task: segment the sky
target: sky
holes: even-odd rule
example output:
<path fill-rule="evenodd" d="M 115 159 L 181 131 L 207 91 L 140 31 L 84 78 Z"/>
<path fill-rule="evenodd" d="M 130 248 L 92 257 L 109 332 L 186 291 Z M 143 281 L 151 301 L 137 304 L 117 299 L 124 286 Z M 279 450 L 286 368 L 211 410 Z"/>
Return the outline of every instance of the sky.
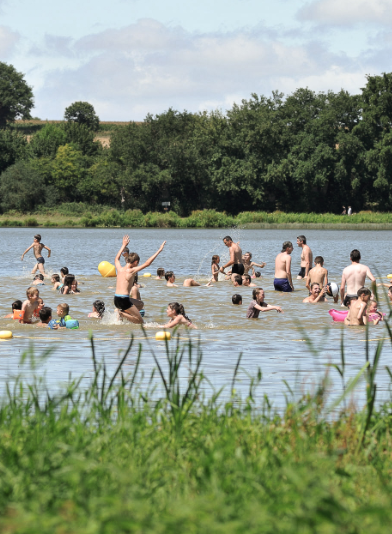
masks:
<path fill-rule="evenodd" d="M 317 92 L 344 89 L 355 95 L 366 83 L 366 75 L 376 75 L 392 71 L 392 0 L 244 0 L 68 0 L 60 3 L 48 0 L 0 0 L 0 60 L 12 65 L 25 75 L 26 82 L 33 88 L 36 105 L 31 114 L 44 120 L 62 119 L 65 108 L 75 101 L 86 101 L 92 104 L 102 121 L 141 121 L 148 113 L 159 114 L 171 108 L 193 112 L 218 109 L 223 112 L 255 93 L 268 96 L 275 90 L 288 94 L 301 87 L 308 87 Z"/>

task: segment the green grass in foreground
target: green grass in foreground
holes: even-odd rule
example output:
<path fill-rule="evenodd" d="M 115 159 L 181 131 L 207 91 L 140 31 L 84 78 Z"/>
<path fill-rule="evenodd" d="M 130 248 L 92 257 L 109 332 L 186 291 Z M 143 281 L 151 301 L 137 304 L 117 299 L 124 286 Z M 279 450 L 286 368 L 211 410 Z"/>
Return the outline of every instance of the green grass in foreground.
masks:
<path fill-rule="evenodd" d="M 262 212 L 243 212 L 234 217 L 214 210 L 205 210 L 193 211 L 189 217 L 181 217 L 171 211 L 167 213 L 151 212 L 144 214 L 139 210 L 128 210 L 124 212 L 106 206 L 90 206 L 84 203 L 66 203 L 54 208 L 41 208 L 38 212 L 26 215 L 16 212 L 9 212 L 0 216 L 0 227 L 31 226 L 55 227 L 59 226 L 92 227 L 130 227 L 153 228 L 225 228 L 233 226 L 243 226 L 249 224 L 309 224 L 332 225 L 349 224 L 347 225 L 366 224 L 370 225 L 377 224 L 392 224 L 392 213 L 362 212 L 349 217 L 331 214 L 323 214 L 285 213 L 277 211 L 272 213 Z"/>
<path fill-rule="evenodd" d="M 345 395 L 333 403 L 327 400 L 328 381 L 326 376 L 315 390 L 296 401 L 289 399 L 284 413 L 275 413 L 266 398 L 261 406 L 255 403 L 255 390 L 261 379 L 261 372 L 251 381 L 247 398 L 242 400 L 236 396 L 234 388 L 240 361 L 233 372 L 231 400 L 220 402 L 218 393 L 205 398 L 202 393 L 207 383 L 201 371 L 202 358 L 200 347 L 190 344 L 181 345 L 178 339 L 166 344 L 166 362 L 154 356 L 164 393 L 160 399 L 157 391 L 141 382 L 139 368 L 143 368 L 142 349 L 130 344 L 114 374 L 108 377 L 105 365 L 98 363 L 93 352 L 95 372 L 87 389 L 82 389 L 77 381 L 72 381 L 55 396 L 50 396 L 42 379 L 36 378 L 28 387 L 19 383 L 9 389 L 0 411 L 0 531 L 6 533 L 72 534 L 101 533 L 215 533 L 370 534 L 389 533 L 392 519 L 392 427 L 390 402 L 375 412 L 374 406 L 376 391 L 375 376 L 381 353 L 381 341 L 372 357 L 366 347 L 365 364 L 355 380 L 344 383 L 344 349 L 340 369 Z M 366 378 L 367 403 L 359 414 L 341 407 L 361 376 Z M 133 360 L 132 373 L 126 377 L 123 365 L 129 355 Z M 178 377 L 186 371 L 189 378 L 180 381 Z"/>

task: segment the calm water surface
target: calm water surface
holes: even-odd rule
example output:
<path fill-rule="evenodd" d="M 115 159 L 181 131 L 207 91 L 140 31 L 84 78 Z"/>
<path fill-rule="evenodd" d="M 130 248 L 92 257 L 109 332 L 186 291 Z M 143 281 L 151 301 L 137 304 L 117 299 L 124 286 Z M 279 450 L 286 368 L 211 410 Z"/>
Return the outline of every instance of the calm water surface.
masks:
<path fill-rule="evenodd" d="M 363 328 L 346 328 L 340 323 L 332 323 L 328 311 L 334 303 L 315 305 L 303 304 L 302 300 L 307 294 L 304 282 L 294 280 L 295 293 L 283 294 L 273 291 L 274 259 L 284 241 L 290 240 L 295 244 L 298 230 L 166 230 L 152 229 L 148 230 L 129 230 L 131 251 L 138 252 L 143 262 L 156 251 L 163 241 L 167 240 L 167 246 L 148 271 L 155 275 L 158 266 L 175 272 L 179 288 L 167 288 L 164 282 L 142 277 L 141 296 L 145 303 L 147 332 L 159 358 L 164 360 L 164 344 L 155 341 L 156 324 L 166 321 L 165 311 L 168 303 L 174 301 L 182 303 L 198 330 L 180 332 L 182 337 L 200 338 L 204 355 L 204 370 L 216 388 L 229 384 L 239 352 L 243 352 L 241 367 L 252 375 L 260 366 L 264 378 L 258 395 L 268 394 L 277 406 L 284 402 L 284 379 L 299 393 L 314 386 L 327 364 L 340 361 L 340 338 L 344 329 L 348 376 L 354 376 L 365 362 L 365 332 Z M 55 310 L 58 303 L 66 301 L 70 306 L 70 315 L 80 321 L 80 330 L 51 331 L 30 325 L 20 325 L 10 319 L 0 319 L 0 329 L 12 329 L 14 340 L 0 342 L 0 378 L 2 382 L 20 372 L 19 361 L 21 355 L 33 342 L 37 354 L 49 347 L 53 347 L 53 353 L 44 368 L 49 383 L 54 385 L 66 380 L 70 372 L 75 376 L 92 374 L 88 333 L 93 330 L 98 352 L 113 367 L 117 364 L 132 331 L 140 341 L 142 336 L 139 326 L 119 323 L 115 318 L 113 302 L 115 279 L 104 279 L 98 274 L 97 265 L 104 260 L 114 263 L 114 258 L 121 245 L 125 229 L 41 229 L 42 241 L 52 249 L 52 256 L 45 264 L 46 273 L 59 273 L 61 267 L 66 266 L 77 276 L 82 294 L 64 297 L 53 291 L 50 282 L 39 288 L 45 304 Z M 387 275 L 392 271 L 388 250 L 392 235 L 390 231 L 349 231 L 307 230 L 305 234 L 314 255 L 323 255 L 330 280 L 340 284 L 342 269 L 349 264 L 349 253 L 355 247 L 362 252 L 362 262 L 369 265 L 374 274 Z M 240 242 L 243 251 L 251 251 L 255 262 L 267 261 L 260 284 L 265 290 L 267 303 L 283 306 L 284 313 L 267 312 L 257 320 L 245 319 L 247 306 L 251 300 L 252 288 L 233 288 L 229 282 L 221 282 L 212 287 L 183 288 L 183 279 L 191 276 L 206 282 L 210 274 L 211 255 L 221 255 L 221 265 L 228 260 L 228 250 L 221 241 L 227 233 Z M 25 300 L 25 292 L 32 278 L 30 272 L 35 262 L 31 251 L 21 263 L 20 255 L 32 243 L 34 229 L 0 229 L 4 255 L 1 270 L 0 318 L 10 312 L 12 302 L 17 299 Z M 378 380 L 381 395 L 389 398 L 389 379 L 384 367 L 392 364 L 390 347 L 386 339 Z M 87 318 L 95 299 L 104 300 L 108 311 L 103 321 Z M 371 346 L 375 348 L 376 340 L 388 336 L 383 325 L 371 329 Z M 317 358 L 310 353 L 304 341 L 301 326 L 320 351 Z M 292 255 L 294 279 L 299 269 L 301 249 L 296 247 Z M 146 374 L 155 366 L 147 349 L 141 362 Z M 243 306 L 233 306 L 230 299 L 235 292 L 243 295 Z M 248 381 L 243 372 L 239 387 L 245 391 Z M 332 393 L 340 393 L 340 382 L 333 380 Z M 135 359 L 131 356 L 127 369 L 131 372 Z M 388 311 L 382 296 L 380 308 Z M 362 402 L 361 392 L 357 398 Z"/>

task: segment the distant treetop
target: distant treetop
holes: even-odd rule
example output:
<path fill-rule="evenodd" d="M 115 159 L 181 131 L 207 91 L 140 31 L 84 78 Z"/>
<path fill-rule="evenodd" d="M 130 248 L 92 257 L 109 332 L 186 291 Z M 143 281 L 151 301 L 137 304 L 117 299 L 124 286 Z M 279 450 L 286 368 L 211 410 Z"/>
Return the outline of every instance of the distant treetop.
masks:
<path fill-rule="evenodd" d="M 70 122 L 74 122 L 86 125 L 90 130 L 97 131 L 99 128 L 99 118 L 96 114 L 93 106 L 87 102 L 77 101 L 79 102 L 75 102 L 65 109 L 64 117 L 66 121 Z"/>
<path fill-rule="evenodd" d="M 8 122 L 13 122 L 17 119 L 31 119 L 30 110 L 34 107 L 33 93 L 31 88 L 26 82 L 23 77 L 24 75 L 16 70 L 13 66 L 0 61 L 0 128 L 4 128 Z"/>

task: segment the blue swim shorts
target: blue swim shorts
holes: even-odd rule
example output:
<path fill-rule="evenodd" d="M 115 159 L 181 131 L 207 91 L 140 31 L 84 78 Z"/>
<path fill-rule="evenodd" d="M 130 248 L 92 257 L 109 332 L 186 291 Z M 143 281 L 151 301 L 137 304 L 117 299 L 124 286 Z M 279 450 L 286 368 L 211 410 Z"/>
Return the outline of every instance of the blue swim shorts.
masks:
<path fill-rule="evenodd" d="M 288 292 L 292 292 L 292 289 L 288 280 L 289 279 L 284 278 L 284 279 L 275 278 L 274 281 L 274 287 L 276 291 Z"/>

